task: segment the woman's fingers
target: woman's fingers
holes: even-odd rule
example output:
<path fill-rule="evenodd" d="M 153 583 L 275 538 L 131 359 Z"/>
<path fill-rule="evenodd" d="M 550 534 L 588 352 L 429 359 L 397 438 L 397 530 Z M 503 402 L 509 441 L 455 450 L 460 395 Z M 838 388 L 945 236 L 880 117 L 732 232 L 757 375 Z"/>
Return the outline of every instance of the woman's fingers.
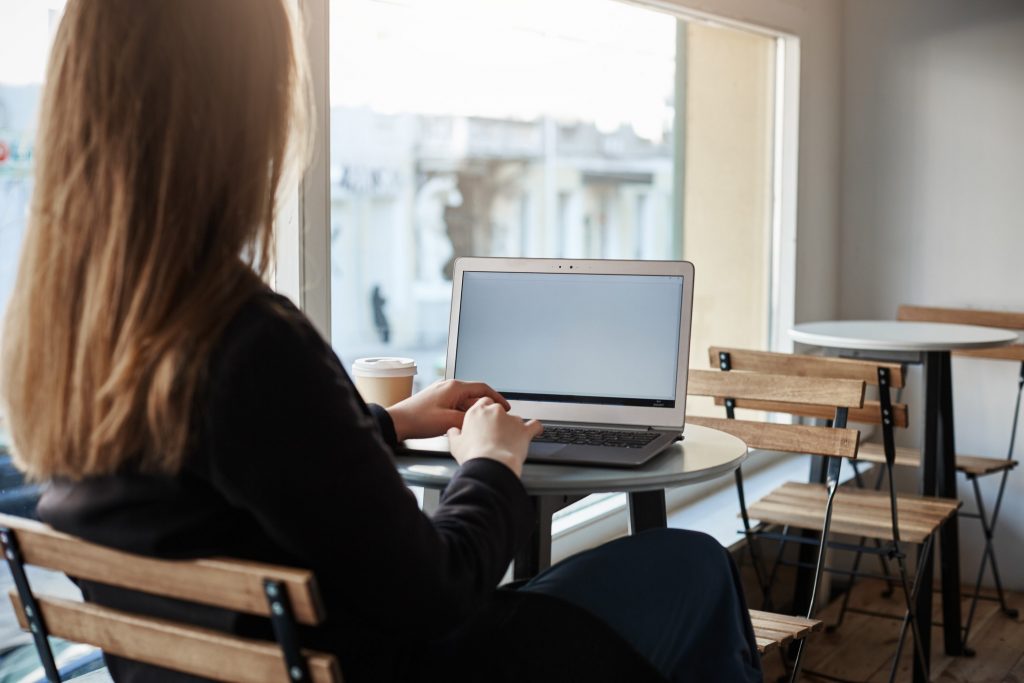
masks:
<path fill-rule="evenodd" d="M 544 428 L 541 422 L 535 419 L 530 420 L 525 422 L 524 425 L 531 437 L 531 439 L 539 435 L 543 432 Z"/>
<path fill-rule="evenodd" d="M 470 408 L 484 408 L 495 403 L 490 397 L 485 396 L 477 399 Z"/>
<path fill-rule="evenodd" d="M 461 407 L 465 406 L 467 408 L 473 404 L 476 400 L 482 397 L 488 398 L 502 406 L 505 410 L 509 410 L 510 406 L 508 402 L 502 395 L 485 383 L 479 382 L 465 382 L 460 384 L 459 388 L 462 395 L 459 403 Z"/>

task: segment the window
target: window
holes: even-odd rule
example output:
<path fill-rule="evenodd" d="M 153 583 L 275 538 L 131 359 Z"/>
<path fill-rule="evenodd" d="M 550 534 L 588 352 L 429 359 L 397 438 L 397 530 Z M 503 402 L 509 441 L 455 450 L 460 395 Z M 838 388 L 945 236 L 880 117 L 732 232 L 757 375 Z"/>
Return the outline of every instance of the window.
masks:
<path fill-rule="evenodd" d="M 63 10 L 64 0 L 0 0 L 0 313 L 6 308 L 15 279 L 21 240 L 25 229 L 32 186 L 32 167 L 36 122 L 49 49 Z M 10 463 L 7 437 L 0 414 L 0 512 L 29 515 L 34 509 L 38 488 L 24 485 L 21 477 Z"/>
<path fill-rule="evenodd" d="M 339 0 L 330 3 L 331 199 L 331 329 L 333 345 L 346 358 L 381 353 L 415 356 L 426 381 L 443 370 L 453 259 L 462 255 L 612 258 L 673 258 L 673 90 L 676 59 L 676 20 L 671 16 L 611 2 L 414 1 Z"/>
<path fill-rule="evenodd" d="M 0 41 L 0 246 L 0 310 L 5 306 L 15 277 L 21 239 L 25 228 L 32 185 L 32 164 L 36 123 L 46 63 L 52 38 L 63 10 L 65 0 L 0 0 L 0 16 L 3 26 Z"/>
<path fill-rule="evenodd" d="M 329 7 L 329 119 L 330 279 L 307 287 L 330 286 L 329 328 L 333 346 L 347 362 L 364 355 L 405 355 L 417 359 L 422 384 L 443 374 L 453 260 L 462 255 L 693 260 L 697 270 L 693 348 L 693 365 L 703 368 L 709 343 L 767 347 L 770 326 L 775 176 L 776 64 L 781 42 L 770 34 L 715 25 L 612 0 L 446 0 L 331 0 Z"/>

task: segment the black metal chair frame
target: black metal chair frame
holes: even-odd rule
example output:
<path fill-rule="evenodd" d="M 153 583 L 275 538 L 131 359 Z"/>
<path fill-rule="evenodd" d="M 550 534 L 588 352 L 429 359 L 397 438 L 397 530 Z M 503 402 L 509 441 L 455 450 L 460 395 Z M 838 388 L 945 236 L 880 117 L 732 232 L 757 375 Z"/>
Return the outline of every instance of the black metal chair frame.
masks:
<path fill-rule="evenodd" d="M 768 525 L 751 526 L 748 513 L 741 469 L 736 470 L 735 479 L 745 537 L 758 583 L 762 592 L 764 608 L 771 609 L 771 589 L 779 566 L 795 566 L 801 569 L 814 569 L 814 577 L 806 614 L 807 618 L 814 618 L 817 594 L 823 572 L 850 576 L 852 582 L 856 576 L 865 576 L 900 582 L 906 602 L 906 612 L 902 618 L 848 607 L 844 604 L 845 610 L 902 620 L 898 643 L 890 671 L 889 682 L 894 681 L 908 630 L 913 633 L 915 653 L 924 671 L 931 671 L 922 647 L 915 605 L 925 563 L 920 561 L 912 584 L 909 579 L 906 564 L 906 555 L 901 546 L 898 521 L 897 499 L 892 474 L 895 458 L 895 443 L 893 431 L 893 416 L 888 367 L 878 367 L 878 378 L 884 447 L 892 521 L 893 540 L 886 544 L 874 538 L 875 546 L 864 545 L 867 539 L 862 538 L 858 544 L 850 544 L 829 540 L 833 502 L 838 485 L 842 458 L 832 456 L 825 459 L 824 478 L 827 494 L 825 518 L 820 538 L 791 533 L 789 526 L 784 526 L 781 533 L 768 531 Z M 858 570 L 859 557 L 865 553 L 896 560 L 900 578 L 894 579 L 887 571 L 883 574 L 874 574 Z M 814 564 L 799 560 L 795 562 L 784 559 L 784 552 L 788 542 L 818 547 L 817 559 Z M 854 568 L 850 570 L 824 567 L 826 548 L 856 553 Z M 777 541 L 779 545 L 769 573 L 766 578 L 756 541 L 760 539 Z M 791 666 L 790 682 L 795 682 L 799 676 L 805 640 L 800 639 Z M 828 427 L 845 428 L 848 417 L 848 409 L 838 408 Z M 719 366 L 722 371 L 732 371 L 731 360 L 729 352 L 719 352 Z M 735 419 L 736 400 L 725 396 L 724 402 L 727 419 Z M 921 545 L 920 558 L 927 557 L 935 537 L 934 532 Z M 815 676 L 835 680 L 841 679 L 815 672 Z"/>
<path fill-rule="evenodd" d="M 980 519 L 985 539 L 985 546 L 979 566 L 973 591 L 971 597 L 971 604 L 963 630 L 963 639 L 966 644 L 973 621 L 977 605 L 979 600 L 997 600 L 1003 613 L 1010 618 L 1018 618 L 1019 611 L 1007 605 L 996 559 L 993 539 L 994 531 L 999 515 L 1008 477 L 1013 468 L 1013 465 L 1001 470 L 1001 479 L 991 517 L 987 516 L 978 480 L 979 476 L 987 476 L 964 473 L 972 485 L 977 513 L 960 513 L 964 517 Z M 1022 361 L 1018 378 L 1016 398 L 1009 444 L 1006 460 L 1012 462 L 1021 409 L 1022 395 L 1024 391 L 1024 363 Z M 980 594 L 981 586 L 985 571 L 990 564 L 998 596 L 984 596 Z"/>
<path fill-rule="evenodd" d="M 1007 604 L 995 555 L 994 532 L 999 515 L 1008 477 L 1014 466 L 998 470 L 1001 476 L 991 518 L 987 514 L 978 479 L 997 472 L 981 474 L 963 473 L 972 486 L 977 512 L 959 512 L 961 517 L 979 519 L 985 539 L 985 547 L 979 564 L 974 587 L 970 595 L 971 601 L 966 620 L 962 627 L 963 641 L 967 644 L 978 602 L 984 600 L 999 602 L 1001 611 L 1008 617 L 1014 619 L 1019 616 L 1019 611 Z M 1024 389 L 1024 361 L 1019 372 L 1008 450 L 1005 460 L 1012 463 Z M 847 611 L 854 577 L 851 576 L 851 585 L 844 595 L 842 606 L 836 622 L 827 626 L 826 630 L 833 631 L 841 625 Z M 990 565 L 997 593 L 995 596 L 981 594 L 981 585 L 985 571 Z M 880 556 L 884 577 L 889 587 L 883 595 L 887 598 L 892 592 L 891 585 L 898 580 L 889 573 L 884 557 Z M 886 468 L 880 468 L 873 486 L 874 490 L 879 490 L 886 475 L 891 481 L 892 473 Z M 857 485 L 862 488 L 867 488 L 855 460 L 852 464 Z M 859 552 L 854 562 L 854 571 L 858 569 L 860 558 Z"/>

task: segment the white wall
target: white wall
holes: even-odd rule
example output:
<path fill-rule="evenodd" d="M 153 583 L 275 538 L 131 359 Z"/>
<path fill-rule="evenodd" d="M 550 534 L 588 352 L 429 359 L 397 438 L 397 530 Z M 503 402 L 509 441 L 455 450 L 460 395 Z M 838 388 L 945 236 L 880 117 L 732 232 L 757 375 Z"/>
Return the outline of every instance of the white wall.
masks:
<path fill-rule="evenodd" d="M 842 118 L 842 204 L 839 309 L 842 318 L 893 317 L 899 303 L 1024 310 L 1024 3 L 1014 0 L 847 0 L 844 4 Z M 960 452 L 1004 457 L 1008 443 L 1017 365 L 959 359 L 953 364 L 957 446 Z M 1000 567 L 1004 581 L 1018 591 L 1024 589 L 1024 468 L 1012 474 L 998 533 Z M 980 528 L 976 520 L 961 520 L 964 580 L 973 580 L 980 552 Z M 995 476 L 984 481 L 987 500 L 994 500 Z M 918 409 L 911 417 L 920 417 L 920 390 L 908 394 Z M 960 478 L 962 499 L 971 500 L 968 485 Z M 1024 460 L 1023 442 L 1017 456 Z"/>

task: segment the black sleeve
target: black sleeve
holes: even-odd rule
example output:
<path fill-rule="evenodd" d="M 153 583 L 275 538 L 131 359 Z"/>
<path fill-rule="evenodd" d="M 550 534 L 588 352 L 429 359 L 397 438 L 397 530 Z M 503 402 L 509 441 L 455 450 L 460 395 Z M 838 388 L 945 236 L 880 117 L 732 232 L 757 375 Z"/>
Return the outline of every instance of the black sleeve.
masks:
<path fill-rule="evenodd" d="M 398 441 L 392 418 L 385 408 L 376 404 L 368 404 L 368 409 L 377 422 L 377 425 L 382 437 L 387 445 L 393 449 L 397 447 Z"/>
<path fill-rule="evenodd" d="M 235 332 L 212 372 L 206 426 L 211 436 L 211 480 L 233 504 L 249 511 L 278 546 L 316 573 L 327 604 L 342 605 L 355 616 L 397 632 L 428 629 L 435 634 L 458 625 L 486 601 L 529 531 L 533 511 L 521 482 L 508 467 L 491 460 L 470 460 L 453 478 L 433 519 L 423 514 L 396 471 L 388 442 L 394 442 L 394 430 L 385 411 L 376 419 L 360 398 L 333 352 L 296 310 L 286 317 L 271 313 Z"/>

